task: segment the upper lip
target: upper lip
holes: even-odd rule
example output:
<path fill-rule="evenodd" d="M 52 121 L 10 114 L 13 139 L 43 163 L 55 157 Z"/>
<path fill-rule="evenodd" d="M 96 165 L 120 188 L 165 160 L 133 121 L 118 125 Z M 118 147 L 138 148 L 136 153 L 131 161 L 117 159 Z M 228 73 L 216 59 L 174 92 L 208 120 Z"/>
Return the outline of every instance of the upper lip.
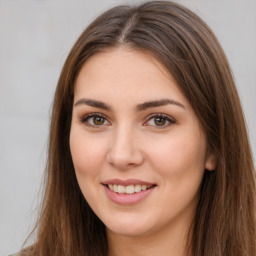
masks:
<path fill-rule="evenodd" d="M 125 180 L 117 179 L 111 179 L 109 180 L 104 181 L 101 183 L 105 185 L 112 184 L 121 185 L 125 186 L 132 185 L 144 185 L 151 186 L 156 185 L 156 184 L 140 180 L 136 179 L 129 179 Z"/>

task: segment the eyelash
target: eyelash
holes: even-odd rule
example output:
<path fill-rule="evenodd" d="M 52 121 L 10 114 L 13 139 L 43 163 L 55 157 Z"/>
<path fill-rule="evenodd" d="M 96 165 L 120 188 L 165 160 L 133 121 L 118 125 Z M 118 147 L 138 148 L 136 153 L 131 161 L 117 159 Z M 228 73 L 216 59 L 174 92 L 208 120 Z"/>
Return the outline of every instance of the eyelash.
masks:
<path fill-rule="evenodd" d="M 167 115 L 160 113 L 156 113 L 158 114 L 152 114 L 148 117 L 146 122 L 144 123 L 145 127 L 147 122 L 148 123 L 150 120 L 154 120 L 153 121 L 157 119 L 155 118 L 160 118 L 164 120 L 166 122 L 167 120 L 168 124 L 166 124 L 162 125 L 164 126 L 152 125 L 153 126 L 154 126 L 158 128 L 158 129 L 162 129 L 167 127 L 175 123 L 176 123 L 174 119 L 173 119 Z"/>
<path fill-rule="evenodd" d="M 88 114 L 82 118 L 81 118 L 80 122 L 85 124 L 87 126 L 94 128 L 99 128 L 104 125 L 108 125 L 111 123 L 106 119 L 108 118 L 104 115 L 100 113 L 92 113 Z M 156 113 L 158 114 L 151 114 L 151 115 L 147 117 L 147 121 L 144 124 L 143 122 L 143 126 L 147 126 L 147 123 L 151 120 L 153 120 L 157 118 L 160 118 L 164 120 L 164 122 L 168 121 L 168 124 L 164 123 L 164 125 L 163 126 L 159 125 L 148 125 L 150 126 L 154 126 L 158 128 L 158 129 L 162 129 L 167 127 L 175 123 L 176 123 L 174 119 L 171 118 L 167 115 L 160 113 Z M 102 124 L 96 125 L 98 124 L 90 124 L 89 122 L 90 118 L 99 118 L 104 119 L 104 123 Z M 108 124 L 104 124 L 107 120 Z"/>
<path fill-rule="evenodd" d="M 88 114 L 82 118 L 81 118 L 80 122 L 85 124 L 87 126 L 94 128 L 101 128 L 99 127 L 104 125 L 105 124 L 101 125 L 91 124 L 87 121 L 91 118 L 100 118 L 104 119 L 104 123 L 106 121 L 109 123 L 107 120 L 107 117 L 104 115 L 100 113 L 91 113 L 89 114 Z"/>

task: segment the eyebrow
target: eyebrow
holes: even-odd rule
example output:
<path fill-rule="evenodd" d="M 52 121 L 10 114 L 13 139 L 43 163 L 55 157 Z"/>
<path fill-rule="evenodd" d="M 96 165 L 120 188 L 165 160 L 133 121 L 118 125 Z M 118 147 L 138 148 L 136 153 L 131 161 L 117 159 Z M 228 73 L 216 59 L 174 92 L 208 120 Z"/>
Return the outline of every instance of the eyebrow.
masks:
<path fill-rule="evenodd" d="M 145 102 L 136 106 L 136 109 L 138 112 L 143 111 L 149 108 L 164 106 L 169 104 L 184 108 L 185 110 L 185 106 L 181 103 L 171 99 L 160 99 L 162 100 L 157 100 Z M 98 108 L 103 109 L 109 111 L 113 110 L 112 109 L 109 105 L 103 102 L 97 100 L 82 98 L 75 103 L 74 106 L 82 105 L 84 104 L 89 106 Z"/>
<path fill-rule="evenodd" d="M 89 106 L 98 108 L 110 111 L 111 109 L 111 107 L 107 104 L 103 102 L 95 100 L 83 98 L 79 100 L 73 105 L 75 106 L 82 105 L 84 104 Z"/>
<path fill-rule="evenodd" d="M 162 100 L 149 101 L 138 105 L 136 108 L 137 111 L 143 111 L 149 108 L 156 107 L 164 106 L 170 104 L 175 105 L 181 107 L 185 109 L 185 106 L 179 102 L 176 101 L 171 99 L 160 99 Z"/>

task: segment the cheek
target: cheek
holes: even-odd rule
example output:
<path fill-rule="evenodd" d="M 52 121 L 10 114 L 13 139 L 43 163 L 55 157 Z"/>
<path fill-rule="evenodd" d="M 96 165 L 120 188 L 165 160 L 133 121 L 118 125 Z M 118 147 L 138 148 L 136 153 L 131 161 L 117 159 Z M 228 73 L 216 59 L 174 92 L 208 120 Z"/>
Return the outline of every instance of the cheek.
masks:
<path fill-rule="evenodd" d="M 97 200 L 96 200 L 99 196 L 97 189 L 98 185 L 100 181 L 100 174 L 102 167 L 104 156 L 104 152 L 103 148 L 102 141 L 97 140 L 97 138 L 90 136 L 79 129 L 80 130 L 71 129 L 70 138 L 70 148 L 73 162 L 78 183 L 84 197 L 93 210 L 98 208 Z"/>
<path fill-rule="evenodd" d="M 151 145 L 151 150 L 150 157 L 152 165 L 154 165 L 154 169 L 158 171 L 163 177 L 168 178 L 172 180 L 176 179 L 180 181 L 176 183 L 179 184 L 184 181 L 189 182 L 190 179 L 201 179 L 202 173 L 204 172 L 206 145 L 204 136 L 200 133 L 196 132 L 193 133 L 189 132 L 183 132 L 181 133 L 176 133 L 172 138 L 164 139 L 158 142 L 157 146 L 153 147 Z"/>
<path fill-rule="evenodd" d="M 80 177 L 78 176 L 89 176 L 96 175 L 99 168 L 105 155 L 104 148 L 101 142 L 91 136 L 86 136 L 82 134 L 74 132 L 73 133 L 71 129 L 70 140 L 70 148 L 73 162 L 78 178 Z"/>

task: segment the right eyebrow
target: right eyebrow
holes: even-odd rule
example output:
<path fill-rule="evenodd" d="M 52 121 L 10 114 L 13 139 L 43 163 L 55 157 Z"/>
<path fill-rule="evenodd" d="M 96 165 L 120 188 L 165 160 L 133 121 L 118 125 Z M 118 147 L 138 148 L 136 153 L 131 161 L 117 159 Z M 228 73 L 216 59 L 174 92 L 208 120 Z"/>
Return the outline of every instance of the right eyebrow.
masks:
<path fill-rule="evenodd" d="M 170 99 L 159 99 L 161 100 L 157 100 L 145 102 L 143 103 L 138 105 L 136 109 L 138 110 L 136 111 L 143 111 L 149 108 L 151 108 L 163 106 L 168 105 L 168 104 L 175 105 L 177 106 L 185 109 L 185 106 L 181 103 L 177 101 Z"/>
<path fill-rule="evenodd" d="M 100 101 L 90 99 L 82 98 L 83 99 L 79 99 L 74 105 L 75 107 L 81 105 L 83 105 L 84 104 L 89 106 L 98 108 L 110 111 L 111 109 L 111 107 L 105 103 Z"/>

